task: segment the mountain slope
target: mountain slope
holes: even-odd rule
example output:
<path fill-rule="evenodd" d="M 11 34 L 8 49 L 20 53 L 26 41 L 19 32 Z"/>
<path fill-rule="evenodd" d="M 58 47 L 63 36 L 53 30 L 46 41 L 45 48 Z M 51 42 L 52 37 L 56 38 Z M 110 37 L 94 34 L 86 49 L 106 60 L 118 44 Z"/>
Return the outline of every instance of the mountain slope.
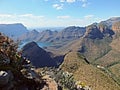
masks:
<path fill-rule="evenodd" d="M 33 41 L 39 36 L 39 32 L 35 30 L 31 30 L 33 31 L 28 31 L 30 32 L 25 33 L 19 37 L 19 40 L 29 41 Z"/>
<path fill-rule="evenodd" d="M 50 67 L 51 65 L 51 67 L 56 65 L 56 63 L 55 63 L 47 52 L 41 48 L 34 42 L 31 42 L 27 44 L 23 47 L 22 51 L 22 55 L 30 60 L 32 64 L 33 65 L 37 67 L 46 67 L 46 66 Z"/>
<path fill-rule="evenodd" d="M 36 35 L 37 34 L 33 34 L 36 32 L 29 32 L 23 35 L 18 39 L 23 40 L 28 40 L 32 41 L 32 40 L 40 42 L 51 42 L 55 43 L 58 42 L 56 43 L 64 41 L 69 41 L 80 38 L 82 35 L 83 37 L 84 31 L 85 33 L 85 28 L 83 27 L 79 27 L 71 26 L 66 28 L 65 28 L 58 32 L 58 31 L 47 30 L 43 31 Z"/>
<path fill-rule="evenodd" d="M 88 64 L 85 60 L 85 58 L 78 53 L 76 52 L 68 52 L 70 53 L 66 54 L 66 56 L 65 56 L 63 64 L 62 63 L 61 67 L 64 71 L 68 71 L 69 73 L 73 73 L 74 78 L 77 80 L 79 80 L 83 82 L 89 86 L 92 86 L 90 87 L 94 90 L 119 90 L 120 88 L 114 81 L 113 79 L 112 79 L 105 73 L 96 67 L 91 65 L 92 64 Z"/>
<path fill-rule="evenodd" d="M 52 38 L 54 38 L 57 34 L 59 32 L 56 31 L 47 30 L 40 32 L 39 37 L 36 38 L 36 41 L 45 42 L 51 42 Z"/>
<path fill-rule="evenodd" d="M 70 51 L 74 51 L 79 52 L 86 57 L 89 62 L 93 65 L 99 65 L 103 67 L 101 68 L 105 68 L 105 73 L 107 77 L 107 75 L 111 77 L 119 86 L 120 84 L 120 79 L 119 75 L 120 75 L 118 72 L 119 72 L 120 62 L 120 46 L 119 48 L 120 42 L 120 22 L 119 20 L 115 20 L 112 22 L 111 20 L 111 24 L 110 28 L 106 23 L 104 25 L 103 23 L 93 24 L 87 27 L 86 26 L 86 31 L 83 37 L 79 39 L 75 40 L 70 43 L 69 43 L 61 48 L 60 47 L 60 51 L 66 52 L 66 53 Z M 69 69 L 69 65 L 73 67 L 77 65 L 78 64 L 72 65 L 69 64 L 70 63 L 72 62 L 72 60 L 74 61 L 74 59 L 71 60 L 71 62 L 69 60 L 68 63 L 67 61 L 68 65 L 64 65 L 68 67 Z M 75 72 L 73 73 L 76 73 L 76 77 L 80 71 L 81 70 L 83 72 L 80 68 L 77 73 Z M 71 58 L 75 56 L 70 55 L 72 56 Z M 83 68 L 85 69 L 84 66 Z M 88 71 L 90 71 L 89 69 Z"/>
<path fill-rule="evenodd" d="M 29 31 L 27 29 L 23 24 L 19 23 L 15 23 L 17 24 L 0 24 L 0 32 L 1 32 L 10 37 L 17 37 Z"/>
<path fill-rule="evenodd" d="M 70 27 L 65 28 L 56 35 L 54 39 L 53 37 L 53 40 L 62 41 L 73 40 L 81 37 L 81 35 L 82 37 L 85 31 L 85 28 L 83 27 L 70 26 Z"/>
<path fill-rule="evenodd" d="M 111 51 L 112 47 L 110 44 L 113 42 L 114 38 L 117 34 L 118 37 L 118 34 L 119 30 L 117 29 L 116 31 L 115 28 L 116 24 L 113 26 L 111 26 L 111 28 L 105 23 L 106 24 L 99 22 L 101 23 L 95 24 L 93 24 L 86 27 L 86 31 L 84 35 L 82 35 L 84 36 L 80 38 L 73 41 L 72 41 L 66 45 L 59 49 L 64 49 L 62 48 L 66 49 L 63 51 L 67 50 L 68 52 L 69 50 L 76 51 L 80 52 L 88 58 L 88 61 L 89 59 L 91 63 L 95 63 L 93 62 L 96 61 L 98 59 L 99 59 L 105 55 L 110 51 Z M 117 19 L 114 20 L 112 19 L 111 24 L 113 25 L 115 21 L 116 22 L 118 21 L 118 19 L 116 20 Z M 110 19 L 103 22 L 108 22 L 110 20 L 111 20 L 111 19 Z M 119 24 L 117 23 L 118 26 L 116 27 L 119 28 Z M 119 44 L 117 43 L 116 43 L 117 45 Z"/>

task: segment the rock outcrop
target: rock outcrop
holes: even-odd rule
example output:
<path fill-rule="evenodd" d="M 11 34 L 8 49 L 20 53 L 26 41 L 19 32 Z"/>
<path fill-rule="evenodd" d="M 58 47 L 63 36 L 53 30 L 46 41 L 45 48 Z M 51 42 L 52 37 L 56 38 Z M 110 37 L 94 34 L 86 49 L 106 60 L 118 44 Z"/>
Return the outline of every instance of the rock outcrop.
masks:
<path fill-rule="evenodd" d="M 102 39 L 103 37 L 103 35 L 100 31 L 96 25 L 91 25 L 86 28 L 86 33 L 85 31 L 84 37 L 86 38 L 97 39 L 95 38 Z"/>

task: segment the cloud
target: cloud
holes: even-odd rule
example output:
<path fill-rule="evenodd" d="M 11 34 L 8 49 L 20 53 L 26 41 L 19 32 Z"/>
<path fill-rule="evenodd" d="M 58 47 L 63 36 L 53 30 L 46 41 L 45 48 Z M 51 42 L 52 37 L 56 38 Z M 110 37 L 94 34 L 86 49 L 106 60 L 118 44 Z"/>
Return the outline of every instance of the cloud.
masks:
<path fill-rule="evenodd" d="M 81 3 L 89 2 L 86 0 L 60 0 L 60 2 L 65 2 L 69 3 L 78 2 L 83 2 Z"/>
<path fill-rule="evenodd" d="M 71 17 L 67 15 L 65 16 L 57 16 L 58 19 L 69 19 Z"/>
<path fill-rule="evenodd" d="M 71 3 L 76 2 L 76 0 L 66 0 L 66 2 Z"/>
<path fill-rule="evenodd" d="M 12 17 L 12 15 L 6 14 L 0 14 L 0 18 L 7 17 Z"/>
<path fill-rule="evenodd" d="M 36 19 L 41 19 L 45 17 L 43 16 L 38 16 L 31 14 L 24 14 L 22 15 L 18 15 L 18 17 L 22 17 L 25 18 L 23 17 L 27 18 Z"/>
<path fill-rule="evenodd" d="M 86 7 L 91 3 L 88 2 L 86 2 L 82 4 L 83 9 L 84 8 Z"/>
<path fill-rule="evenodd" d="M 89 19 L 94 18 L 94 15 L 88 15 L 84 16 L 85 19 Z"/>
<path fill-rule="evenodd" d="M 40 15 L 28 14 L 0 14 L 0 24 L 4 24 L 15 23 L 21 23 L 28 27 L 28 28 L 32 27 L 36 28 L 34 27 L 50 27 L 54 26 L 52 27 L 59 26 L 57 27 L 64 26 L 72 26 L 70 25 L 75 26 L 75 25 L 78 26 L 86 26 L 91 24 L 92 23 L 96 22 L 101 21 L 101 18 L 99 18 L 92 14 L 87 15 L 80 18 L 77 18 L 72 16 L 66 15 L 61 15 L 60 17 L 60 15 L 55 18 L 48 18 L 44 16 Z"/>
<path fill-rule="evenodd" d="M 76 0 L 60 0 L 60 2 L 64 2 L 71 3 L 78 1 Z"/>
<path fill-rule="evenodd" d="M 87 5 L 88 4 L 84 3 L 83 2 L 82 7 L 86 7 Z"/>
<path fill-rule="evenodd" d="M 84 8 L 87 7 L 90 3 L 89 4 L 88 0 L 80 0 L 82 4 L 83 9 Z"/>
<path fill-rule="evenodd" d="M 65 2 L 67 0 L 60 0 L 60 2 Z"/>
<path fill-rule="evenodd" d="M 90 4 L 88 1 L 89 0 L 58 0 L 59 4 L 55 4 L 51 5 L 54 6 L 52 7 L 58 10 L 64 9 L 62 8 L 67 4 L 71 3 L 71 5 L 76 2 L 77 3 L 81 3 L 81 7 L 85 8 L 86 7 Z"/>
<path fill-rule="evenodd" d="M 55 9 L 59 10 L 63 9 L 63 6 L 65 5 L 61 4 L 53 4 L 53 8 L 57 8 Z"/>
<path fill-rule="evenodd" d="M 8 19 L 13 18 L 32 18 L 30 19 L 35 18 L 33 19 L 37 18 L 35 19 L 40 18 L 38 19 L 43 18 L 45 17 L 43 16 L 39 16 L 31 14 L 22 14 L 18 15 L 14 14 L 0 14 L 0 18 L 10 18 Z"/>
<path fill-rule="evenodd" d="M 79 0 L 82 2 L 87 2 L 87 0 Z"/>
<path fill-rule="evenodd" d="M 29 27 L 34 26 L 40 25 L 39 24 L 39 23 L 44 21 L 45 17 L 46 16 L 39 16 L 31 14 L 18 14 L 20 15 L 12 14 L 0 14 L 0 24 L 4 24 L 15 23 L 22 23 L 27 26 Z"/>

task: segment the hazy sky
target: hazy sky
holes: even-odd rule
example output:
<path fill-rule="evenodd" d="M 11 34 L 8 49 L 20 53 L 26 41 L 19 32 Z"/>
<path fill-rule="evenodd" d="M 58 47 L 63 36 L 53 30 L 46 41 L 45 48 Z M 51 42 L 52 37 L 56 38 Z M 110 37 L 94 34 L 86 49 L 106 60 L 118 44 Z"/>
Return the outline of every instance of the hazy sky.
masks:
<path fill-rule="evenodd" d="M 57 27 L 64 26 L 74 25 L 81 26 L 85 26 L 95 22 L 99 22 L 99 21 L 108 19 L 108 18 L 116 16 L 120 16 L 120 0 L 0 0 L 0 23 L 22 23 L 29 28 L 30 27 L 46 27 L 59 26 Z"/>

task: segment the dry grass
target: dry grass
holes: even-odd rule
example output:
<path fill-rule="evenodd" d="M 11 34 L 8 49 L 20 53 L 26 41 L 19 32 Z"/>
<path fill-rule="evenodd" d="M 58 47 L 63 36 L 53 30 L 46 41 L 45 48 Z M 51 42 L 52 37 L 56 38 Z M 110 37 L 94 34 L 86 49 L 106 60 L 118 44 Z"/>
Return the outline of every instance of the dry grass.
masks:
<path fill-rule="evenodd" d="M 112 73 L 116 75 L 116 76 L 120 78 L 120 63 L 117 64 L 110 67 L 109 68 L 110 71 L 112 71 Z"/>
<path fill-rule="evenodd" d="M 113 50 L 110 51 L 110 52 L 96 61 L 95 63 L 99 64 L 103 66 L 108 66 L 116 62 L 120 62 L 120 52 Z"/>
<path fill-rule="evenodd" d="M 109 76 L 99 69 L 91 65 L 86 63 L 83 59 L 83 58 L 78 57 L 78 53 L 76 52 L 72 52 L 68 53 L 65 57 L 65 59 L 62 65 L 61 66 L 63 70 L 70 72 L 72 72 L 76 80 L 79 80 L 85 83 L 90 86 L 91 86 L 92 90 L 120 90 L 120 88 Z"/>
<path fill-rule="evenodd" d="M 109 68 L 109 69 L 112 73 L 114 76 L 114 77 L 119 84 L 120 84 L 120 63 L 114 65 L 110 67 Z"/>

